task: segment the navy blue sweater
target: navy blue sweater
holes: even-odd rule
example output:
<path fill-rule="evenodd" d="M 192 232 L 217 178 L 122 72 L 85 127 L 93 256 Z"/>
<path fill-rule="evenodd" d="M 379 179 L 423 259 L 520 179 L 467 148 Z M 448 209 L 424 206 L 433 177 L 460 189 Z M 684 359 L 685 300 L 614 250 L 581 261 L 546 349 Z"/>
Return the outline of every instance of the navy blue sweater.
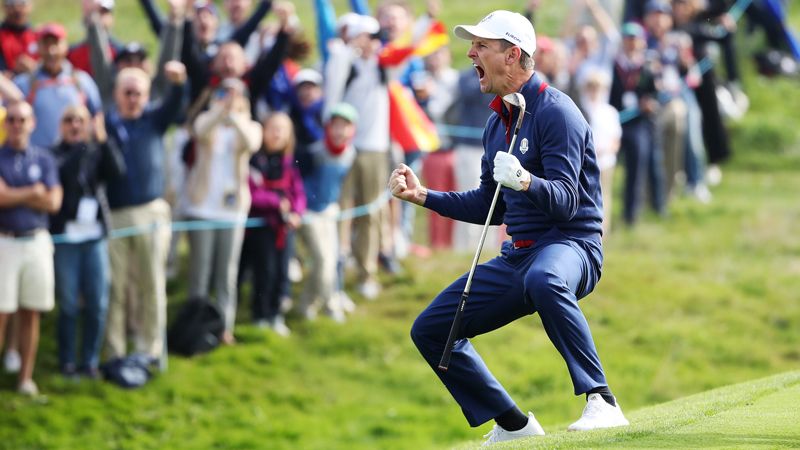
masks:
<path fill-rule="evenodd" d="M 138 119 L 128 120 L 120 118 L 115 109 L 106 114 L 107 129 L 110 140 L 113 140 L 120 149 L 127 169 L 125 176 L 108 182 L 107 193 L 110 209 L 114 209 L 142 205 L 163 196 L 165 184 L 165 152 L 163 142 L 163 136 L 168 128 L 177 118 L 182 106 L 183 86 L 172 84 L 161 104 L 150 105 Z"/>
<path fill-rule="evenodd" d="M 519 192 L 503 187 L 492 220 L 493 225 L 506 224 L 508 233 L 515 240 L 536 240 L 549 231 L 564 234 L 567 238 L 600 241 L 602 217 L 602 203 L 599 176 L 591 129 L 574 103 L 568 96 L 551 86 L 541 91 L 542 81 L 536 74 L 520 90 L 526 100 L 526 115 L 512 153 L 533 176 L 528 190 Z M 492 173 L 495 154 L 499 151 L 507 151 L 517 114 L 516 107 L 510 117 L 498 96 L 490 105 L 495 111 L 488 120 L 483 136 L 484 151 L 480 184 L 477 189 L 465 192 L 441 192 L 429 190 L 424 206 L 444 216 L 471 223 L 484 224 L 496 186 Z"/>

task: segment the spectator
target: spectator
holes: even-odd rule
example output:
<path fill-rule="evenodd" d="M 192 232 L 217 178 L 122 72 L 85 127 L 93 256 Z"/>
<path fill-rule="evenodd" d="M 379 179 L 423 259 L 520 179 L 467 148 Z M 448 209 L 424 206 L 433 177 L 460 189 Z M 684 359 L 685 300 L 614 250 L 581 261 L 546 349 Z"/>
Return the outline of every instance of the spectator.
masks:
<path fill-rule="evenodd" d="M 601 69 L 585 73 L 584 82 L 581 91 L 579 106 L 584 113 L 592 130 L 598 166 L 600 170 L 600 179 L 602 194 L 604 216 L 603 221 L 603 237 L 607 236 L 611 228 L 613 179 L 622 131 L 620 123 L 619 112 L 612 106 L 608 102 L 610 83 L 608 72 Z"/>
<path fill-rule="evenodd" d="M 701 111 L 702 117 L 702 132 L 708 163 L 707 180 L 710 185 L 718 184 L 721 180 L 722 174 L 720 165 L 728 159 L 731 153 L 730 138 L 722 116 L 721 107 L 717 93 L 719 85 L 715 69 L 711 67 L 702 74 L 701 82 L 693 88 Z M 709 57 L 707 45 L 713 34 L 730 31 L 730 24 L 727 29 L 711 25 L 707 22 L 702 10 L 693 2 L 675 2 L 676 9 L 674 13 L 677 28 L 689 34 L 692 38 L 694 46 L 694 58 L 700 61 Z M 740 98 L 743 107 L 745 100 Z"/>
<path fill-rule="evenodd" d="M 652 170 L 657 172 L 657 178 L 663 178 L 663 182 L 656 182 L 651 191 L 654 204 L 667 203 L 674 193 L 678 174 L 682 174 L 686 141 L 687 109 L 686 102 L 682 99 L 683 83 L 680 72 L 680 53 L 676 45 L 676 34 L 673 28 L 671 5 L 663 0 L 650 0 L 645 8 L 644 25 L 647 35 L 648 45 L 647 58 L 653 74 L 656 78 L 655 82 L 658 92 L 659 109 L 656 113 L 656 157 L 661 160 Z"/>
<path fill-rule="evenodd" d="M 315 170 L 314 164 L 323 151 L 324 126 L 322 117 L 324 101 L 322 87 L 323 79 L 320 73 L 312 69 L 303 69 L 294 76 L 294 96 L 289 114 L 293 122 L 296 140 L 295 158 L 302 177 L 305 181 Z"/>
<path fill-rule="evenodd" d="M 106 29 L 102 24 L 102 13 L 89 2 L 89 9 L 84 11 L 84 23 L 87 28 L 89 55 L 94 78 L 98 86 L 104 107 L 108 107 L 113 100 L 113 84 L 117 71 L 129 67 L 137 67 L 152 75 L 152 65 L 148 57 L 147 49 L 137 41 L 118 46 L 114 52 L 110 51 L 109 35 Z M 150 98 L 155 101 L 160 100 L 169 86 L 166 81 L 163 69 L 165 62 L 172 60 L 178 60 L 181 56 L 186 0 L 170 0 L 169 19 L 165 25 L 160 36 L 160 52 L 156 67 L 156 72 L 152 81 Z"/>
<path fill-rule="evenodd" d="M 97 86 L 89 75 L 82 71 L 74 69 L 66 59 L 68 47 L 66 32 L 63 26 L 57 23 L 49 23 L 42 26 L 37 30 L 40 65 L 34 72 L 19 75 L 13 79 L 22 92 L 27 102 L 33 106 L 37 125 L 31 137 L 31 144 L 49 148 L 57 143 L 59 131 L 59 122 L 65 108 L 73 105 L 84 104 L 93 116 L 101 112 L 101 103 Z"/>
<path fill-rule="evenodd" d="M 288 259 L 285 254 L 287 233 L 299 227 L 302 215 L 306 208 L 306 199 L 299 171 L 294 164 L 293 152 L 295 147 L 294 132 L 291 120 L 285 113 L 272 113 L 264 121 L 263 145 L 250 161 L 250 174 L 249 183 L 252 199 L 250 217 L 264 219 L 264 226 L 251 229 L 246 233 L 241 263 L 246 266 L 252 266 L 254 283 L 252 300 L 253 318 L 257 326 L 270 328 L 281 336 L 288 336 L 290 332 L 280 308 L 283 284 L 288 276 Z"/>
<path fill-rule="evenodd" d="M 101 114 L 93 125 L 88 110 L 82 105 L 66 107 L 61 120 L 61 142 L 53 149 L 64 194 L 60 210 L 50 218 L 50 233 L 60 236 L 55 245 L 55 267 L 56 295 L 58 302 L 58 359 L 62 374 L 70 378 L 80 374 L 94 378 L 98 377 L 99 354 L 105 333 L 110 278 L 109 257 L 106 237 L 110 228 L 110 214 L 103 184 L 123 175 L 125 170 L 123 159 L 115 143 L 108 140 Z M 76 335 L 79 315 L 83 317 L 80 363 L 76 360 Z"/>
<path fill-rule="evenodd" d="M 237 78 L 227 78 L 221 82 L 213 98 L 210 109 L 200 114 L 193 124 L 192 131 L 196 144 L 196 158 L 187 177 L 185 215 L 190 219 L 225 222 L 226 226 L 216 229 L 198 229 L 189 232 L 190 257 L 189 288 L 189 298 L 207 298 L 210 289 L 223 314 L 226 326 L 221 340 L 228 345 L 235 342 L 233 331 L 236 317 L 238 264 L 244 233 L 244 225 L 250 206 L 250 194 L 247 183 L 248 162 L 253 153 L 258 150 L 262 140 L 262 126 L 251 119 L 245 84 Z"/>
<path fill-rule="evenodd" d="M 184 42 L 190 40 L 199 44 L 199 48 L 203 53 L 208 61 L 215 56 L 220 44 L 230 41 L 237 42 L 240 46 L 244 47 L 264 16 L 270 11 L 271 1 L 262 0 L 257 8 L 248 20 L 227 34 L 220 34 L 220 22 L 217 8 L 214 2 L 207 0 L 199 0 L 194 2 L 192 12 L 187 15 L 184 31 Z M 166 23 L 154 0 L 140 0 L 153 32 L 156 36 L 160 36 Z M 177 0 L 170 0 L 170 8 L 174 7 Z"/>
<path fill-rule="evenodd" d="M 53 245 L 48 230 L 48 213 L 54 213 L 59 209 L 62 199 L 62 192 L 55 163 L 49 151 L 33 145 L 29 139 L 36 125 L 32 107 L 24 102 L 15 102 L 8 106 L 4 122 L 7 137 L 0 150 L 0 254 L 16 256 L 0 258 L 0 341 L 5 335 L 6 322 L 10 314 L 18 312 L 19 346 L 21 361 L 17 388 L 20 393 L 27 395 L 38 395 L 38 388 L 32 378 L 38 345 L 40 313 L 52 310 L 54 303 Z"/>
<path fill-rule="evenodd" d="M 29 22 L 31 12 L 33 8 L 32 0 L 3 0 L 4 14 L 4 19 L 0 26 L 0 71 L 11 76 L 31 72 L 35 69 L 38 56 L 36 43 L 37 37 Z"/>
<path fill-rule="evenodd" d="M 21 363 L 18 345 L 18 336 L 16 315 L 11 315 L 8 320 L 8 324 L 6 328 L 6 347 L 3 359 L 4 370 L 8 373 L 19 373 Z M 0 71 L 0 123 L 4 123 L 6 113 L 5 104 L 21 101 L 23 97 L 17 86 Z M 5 142 L 5 127 L 0 125 L 0 143 Z"/>
<path fill-rule="evenodd" d="M 251 110 L 255 109 L 254 104 L 267 89 L 273 76 L 285 57 L 290 34 L 295 30 L 290 22 L 293 12 L 293 5 L 285 3 L 281 3 L 275 6 L 275 13 L 280 19 L 281 28 L 271 49 L 262 53 L 253 67 L 249 69 L 242 46 L 237 41 L 229 41 L 220 45 L 214 57 L 209 59 L 203 51 L 203 41 L 190 34 L 184 34 L 182 59 L 186 64 L 190 79 L 190 105 L 188 115 L 190 120 L 206 107 L 211 95 L 219 81 L 226 78 L 241 78 L 249 87 Z"/>
<path fill-rule="evenodd" d="M 235 34 L 237 29 L 252 29 L 251 33 L 242 45 L 249 65 L 253 65 L 262 51 L 261 38 L 258 28 L 258 25 L 270 10 L 272 1 L 268 0 L 260 0 L 256 9 L 251 13 L 253 2 L 252 0 L 224 0 L 222 5 L 228 19 L 220 23 L 217 33 L 217 37 L 220 42 L 224 42 L 231 39 Z M 252 24 L 257 24 L 254 28 Z"/>
<path fill-rule="evenodd" d="M 534 59 L 537 72 L 545 81 L 561 90 L 565 91 L 569 88 L 570 80 L 570 76 L 567 65 L 567 50 L 564 44 L 561 40 L 549 37 L 545 35 L 539 35 L 537 38 L 537 50 L 534 54 Z"/>
<path fill-rule="evenodd" d="M 646 48 L 645 31 L 639 23 L 629 22 L 622 26 L 622 49 L 615 62 L 614 71 L 609 99 L 609 103 L 619 111 L 623 123 L 622 128 L 621 149 L 625 158 L 625 173 L 623 215 L 627 225 L 633 225 L 638 218 L 648 181 L 653 192 L 663 191 L 663 169 L 657 146 L 655 116 L 659 107 L 655 82 L 655 77 L 649 64 L 646 64 Z M 654 209 L 662 215 L 665 211 L 661 196 L 652 195 L 651 199 Z"/>
<path fill-rule="evenodd" d="M 445 116 L 455 100 L 459 76 L 458 72 L 451 67 L 451 55 L 448 47 L 444 46 L 424 58 L 425 71 L 416 73 L 423 75 L 420 80 L 418 75 L 413 83 L 415 96 L 429 117 L 436 123 L 445 123 L 447 120 Z M 441 146 L 436 151 L 426 154 L 423 161 L 422 174 L 430 188 L 443 191 L 451 191 L 456 189 L 452 140 L 445 134 L 441 139 Z M 456 222 L 450 219 L 428 211 L 428 218 L 429 242 L 431 247 L 439 249 L 448 249 L 452 247 L 453 229 Z"/>
<path fill-rule="evenodd" d="M 357 127 L 358 113 L 350 104 L 341 103 L 332 109 L 324 130 L 324 150 L 318 157 L 319 161 L 310 174 L 303 179 L 307 200 L 307 210 L 304 221 L 299 230 L 300 237 L 307 247 L 310 259 L 308 280 L 305 284 L 300 303 L 301 314 L 308 319 L 313 319 L 321 306 L 323 312 L 339 323 L 345 321 L 344 313 L 349 307 L 337 281 L 337 257 L 339 250 L 337 223 L 339 208 L 337 203 L 342 183 L 355 156 L 355 150 L 351 144 Z"/>
<path fill-rule="evenodd" d="M 480 89 L 480 81 L 473 67 L 460 71 L 457 88 L 454 94 L 455 102 L 451 108 L 452 119 L 458 127 L 459 132 L 453 136 L 454 146 L 455 190 L 461 192 L 471 190 L 478 187 L 480 179 L 481 160 L 484 152 L 481 131 L 492 112 L 488 107 L 493 97 L 489 94 L 483 94 Z M 458 252 L 474 251 L 474 243 L 479 240 L 482 232 L 482 226 L 461 221 L 456 221 L 454 229 L 453 248 Z M 496 246 L 500 242 L 499 233 L 487 233 L 486 246 Z M 469 133 L 473 130 L 478 130 L 477 133 Z M 538 49 L 535 54 L 542 50 Z"/>
<path fill-rule="evenodd" d="M 102 30 L 106 37 L 104 44 L 104 50 L 110 54 L 112 60 L 124 45 L 121 42 L 111 36 L 111 31 L 114 21 L 114 17 L 113 12 L 115 4 L 115 0 L 82 0 L 83 16 L 83 22 L 88 28 L 91 21 Z M 91 53 L 89 37 L 71 46 L 68 51 L 67 58 L 74 68 L 84 71 L 90 75 L 94 76 L 93 67 L 91 63 Z"/>
<path fill-rule="evenodd" d="M 135 351 L 154 358 L 160 356 L 164 347 L 163 333 L 166 323 L 166 291 L 165 268 L 170 238 L 170 207 L 162 198 L 164 190 L 164 156 L 163 136 L 169 125 L 175 121 L 180 111 L 186 74 L 185 66 L 177 61 L 169 61 L 165 67 L 165 74 L 172 86 L 162 103 L 149 104 L 150 76 L 140 69 L 127 68 L 119 72 L 115 85 L 113 107 L 107 114 L 108 135 L 121 149 L 127 170 L 125 176 L 108 184 L 108 197 L 114 229 L 133 227 L 146 232 L 112 240 L 109 247 L 112 276 L 112 285 L 108 315 L 107 336 L 109 355 L 114 358 L 127 355 L 127 323 L 134 322 Z M 137 316 L 126 320 L 128 311 L 137 311 Z"/>
<path fill-rule="evenodd" d="M 4 120 L 6 111 L 4 105 L 8 103 L 11 103 L 24 100 L 22 93 L 19 89 L 13 82 L 0 72 L 0 123 Z M 0 142 L 5 141 L 5 128 L 0 126 Z"/>
<path fill-rule="evenodd" d="M 601 5 L 600 0 L 575 0 L 571 12 L 567 15 L 562 34 L 567 41 L 567 46 L 571 49 L 568 65 L 568 70 L 570 77 L 570 89 L 569 94 L 574 98 L 579 98 L 581 87 L 585 85 L 585 77 L 588 73 L 598 70 L 604 70 L 608 72 L 609 78 L 614 59 L 618 52 L 621 39 L 617 27 L 608 11 Z M 597 27 L 587 24 L 577 26 L 576 19 L 587 11 Z"/>
<path fill-rule="evenodd" d="M 356 151 L 355 159 L 342 188 L 340 203 L 342 209 L 371 204 L 378 201 L 385 188 L 385 181 L 388 176 L 390 159 L 389 150 L 389 100 L 386 70 L 379 62 L 380 41 L 372 34 L 378 31 L 377 20 L 362 15 L 357 23 L 350 24 L 346 29 L 350 39 L 347 46 L 335 48 L 336 53 L 331 53 L 329 70 L 353 74 L 342 76 L 337 73 L 332 74 L 332 80 L 340 81 L 344 87 L 332 86 L 332 92 L 343 92 L 343 98 L 329 98 L 330 102 L 343 101 L 354 106 L 359 114 L 360 120 L 354 140 Z M 373 208 L 370 212 L 353 220 L 353 233 L 359 238 L 350 242 L 350 221 L 342 222 L 342 251 L 348 253 L 350 245 L 358 268 L 357 280 L 359 293 L 367 299 L 375 299 L 381 290 L 377 277 L 381 227 L 379 211 Z"/>

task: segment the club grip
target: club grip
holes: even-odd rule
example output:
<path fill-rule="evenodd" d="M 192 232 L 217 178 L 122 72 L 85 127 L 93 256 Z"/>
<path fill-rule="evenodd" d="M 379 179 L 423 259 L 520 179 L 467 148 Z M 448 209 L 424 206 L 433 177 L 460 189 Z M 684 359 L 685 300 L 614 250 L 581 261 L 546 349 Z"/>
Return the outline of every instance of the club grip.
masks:
<path fill-rule="evenodd" d="M 446 343 L 443 353 L 438 366 L 438 369 L 443 372 L 448 371 L 450 360 L 457 334 L 460 330 L 460 323 L 462 319 L 463 313 L 468 296 L 468 292 L 464 292 L 461 297 L 453 321 Z"/>

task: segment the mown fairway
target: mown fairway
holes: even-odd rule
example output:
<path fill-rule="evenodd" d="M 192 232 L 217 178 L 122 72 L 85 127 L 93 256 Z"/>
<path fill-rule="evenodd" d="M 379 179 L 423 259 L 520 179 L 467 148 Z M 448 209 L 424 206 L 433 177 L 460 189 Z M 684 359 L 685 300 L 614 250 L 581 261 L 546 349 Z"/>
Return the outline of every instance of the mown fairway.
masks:
<path fill-rule="evenodd" d="M 769 447 L 798 446 L 797 372 L 754 384 L 753 390 L 735 389 L 649 409 L 641 409 L 706 390 L 797 369 L 800 364 L 800 196 L 800 113 L 796 106 L 800 91 L 798 80 L 765 80 L 754 75 L 748 58 L 742 58 L 752 107 L 743 121 L 732 126 L 735 157 L 724 169 L 723 184 L 713 190 L 714 201 L 706 207 L 683 197 L 674 200 L 667 220 L 648 217 L 634 230 L 615 229 L 608 239 L 603 277 L 595 293 L 582 302 L 615 394 L 635 423 L 630 431 L 575 437 L 554 436 L 544 446 L 724 447 L 765 445 Z M 470 254 L 439 253 L 427 259 L 408 258 L 401 278 L 384 278 L 387 287 L 377 302 L 359 301 L 359 311 L 343 326 L 323 319 L 309 324 L 289 319 L 294 334 L 286 340 L 248 325 L 248 301 L 242 304 L 237 346 L 192 359 L 170 358 L 169 370 L 138 391 L 125 391 L 106 383 L 68 382 L 56 374 L 54 313 L 46 317 L 36 377 L 45 398 L 31 401 L 13 393 L 14 377 L 0 374 L 0 448 L 119 448 L 418 449 L 455 447 L 472 443 L 492 425 L 469 429 L 458 409 L 414 349 L 407 334 L 414 317 L 440 289 L 469 268 Z M 524 410 L 533 410 L 547 431 L 560 430 L 580 414 L 584 399 L 574 397 L 565 366 L 549 342 L 535 315 L 475 341 L 487 362 Z M 118 1 L 117 33 L 122 39 L 151 39 L 134 0 Z M 37 0 L 38 18 L 69 22 L 72 36 L 80 36 L 78 2 Z M 490 6 L 474 10 L 446 0 L 443 12 L 447 25 L 476 21 Z M 556 32 L 561 4 L 548 3 L 536 31 Z M 170 285 L 172 305 L 184 299 L 182 281 Z M 755 415 L 775 417 L 751 428 L 737 426 Z M 740 39 L 743 56 L 759 46 L 759 40 Z M 310 24 L 309 2 L 298 2 L 302 20 Z M 462 46 L 456 46 L 456 60 L 463 66 Z M 520 7 L 516 2 L 498 2 L 496 7 Z M 793 10 L 796 29 L 800 14 Z M 486 258 L 497 252 L 486 248 Z"/>

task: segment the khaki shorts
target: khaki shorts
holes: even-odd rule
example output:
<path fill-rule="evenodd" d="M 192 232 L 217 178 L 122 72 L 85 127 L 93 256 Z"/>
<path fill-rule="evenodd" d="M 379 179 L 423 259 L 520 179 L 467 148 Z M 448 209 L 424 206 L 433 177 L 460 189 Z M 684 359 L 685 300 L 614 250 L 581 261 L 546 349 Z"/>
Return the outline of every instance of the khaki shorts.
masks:
<path fill-rule="evenodd" d="M 14 313 L 19 308 L 36 311 L 51 311 L 54 307 L 54 248 L 50 234 L 46 231 L 41 231 L 29 238 L 17 239 L 0 235 L 0 313 Z"/>

